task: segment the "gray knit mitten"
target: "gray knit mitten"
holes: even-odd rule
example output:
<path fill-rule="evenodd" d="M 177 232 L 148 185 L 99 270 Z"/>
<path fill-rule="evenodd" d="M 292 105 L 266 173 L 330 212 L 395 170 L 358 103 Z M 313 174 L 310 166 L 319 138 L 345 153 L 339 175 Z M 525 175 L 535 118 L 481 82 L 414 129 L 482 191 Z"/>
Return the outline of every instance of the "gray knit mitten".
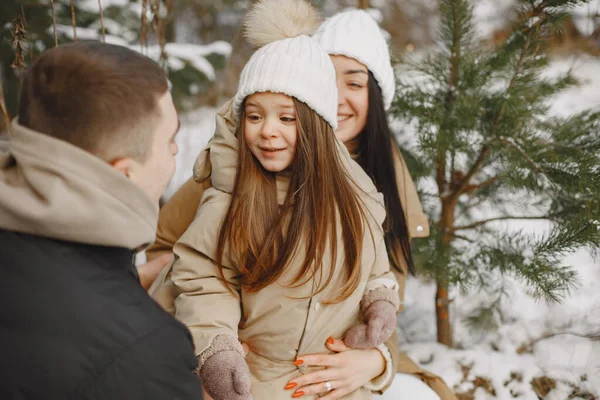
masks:
<path fill-rule="evenodd" d="M 215 400 L 252 400 L 251 387 L 251 377 L 249 369 L 244 359 L 244 352 L 237 340 L 227 335 L 218 335 L 213 341 L 210 347 L 199 356 L 199 373 L 203 386 L 209 395 Z"/>
<path fill-rule="evenodd" d="M 386 341 L 393 333 L 396 328 L 397 321 L 396 316 L 400 303 L 397 291 L 398 290 L 382 287 L 370 291 L 364 295 L 361 304 L 361 308 L 363 315 L 364 324 L 359 324 L 349 329 L 346 333 L 344 340 L 345 344 L 349 347 L 358 349 L 373 348 L 378 346 Z"/>

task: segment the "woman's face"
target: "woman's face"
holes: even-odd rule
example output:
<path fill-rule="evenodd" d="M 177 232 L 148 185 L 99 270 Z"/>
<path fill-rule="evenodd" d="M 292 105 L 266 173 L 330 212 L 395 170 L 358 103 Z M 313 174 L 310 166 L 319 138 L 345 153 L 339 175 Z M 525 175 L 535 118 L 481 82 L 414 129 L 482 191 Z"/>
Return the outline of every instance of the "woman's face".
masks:
<path fill-rule="evenodd" d="M 368 70 L 366 66 L 354 59 L 339 55 L 332 55 L 331 58 L 335 68 L 338 93 L 338 127 L 335 132 L 336 136 L 344 143 L 356 138 L 364 128 L 367 120 L 368 108 Z"/>
<path fill-rule="evenodd" d="M 292 162 L 295 156 L 297 132 L 295 107 L 291 97 L 281 94 L 266 92 L 252 94 L 246 99 L 245 106 L 244 137 L 251 152 L 261 164 L 265 170 L 272 172 L 280 172 L 287 168 Z"/>

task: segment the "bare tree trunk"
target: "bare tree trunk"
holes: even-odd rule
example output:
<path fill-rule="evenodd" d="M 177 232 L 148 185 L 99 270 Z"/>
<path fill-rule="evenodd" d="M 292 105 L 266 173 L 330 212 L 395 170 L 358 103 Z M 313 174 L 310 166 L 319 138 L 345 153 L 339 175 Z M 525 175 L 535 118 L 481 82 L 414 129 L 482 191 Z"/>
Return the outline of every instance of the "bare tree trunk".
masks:
<path fill-rule="evenodd" d="M 437 334 L 438 342 L 449 347 L 453 347 L 453 339 L 449 308 L 450 303 L 448 293 L 448 283 L 442 280 L 438 280 L 435 300 L 436 310 Z M 442 211 L 440 221 L 440 229 L 443 234 L 442 245 L 445 251 L 449 251 L 450 245 L 452 238 L 452 230 L 454 226 L 454 216 L 457 199 L 457 197 L 452 197 L 442 201 Z"/>
<path fill-rule="evenodd" d="M 368 9 L 369 7 L 369 0 L 358 0 L 358 8 L 361 9 Z"/>
<path fill-rule="evenodd" d="M 437 332 L 437 342 L 453 348 L 453 343 L 452 332 L 449 315 L 449 309 L 448 286 L 443 282 L 437 282 L 437 288 L 435 300 L 436 308 Z"/>

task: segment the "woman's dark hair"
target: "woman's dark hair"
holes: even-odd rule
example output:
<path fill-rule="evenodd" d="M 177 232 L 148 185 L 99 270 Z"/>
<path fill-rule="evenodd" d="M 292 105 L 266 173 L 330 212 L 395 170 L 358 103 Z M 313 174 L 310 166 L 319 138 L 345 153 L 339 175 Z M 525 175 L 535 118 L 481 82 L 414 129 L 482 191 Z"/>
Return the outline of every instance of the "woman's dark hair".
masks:
<path fill-rule="evenodd" d="M 383 193 L 387 215 L 384 225 L 386 246 L 390 260 L 394 268 L 403 274 L 402 261 L 397 258 L 402 254 L 410 273 L 415 274 L 414 265 L 411 252 L 410 241 L 406 220 L 397 185 L 393 146 L 398 146 L 396 150 L 400 151 L 399 147 L 389 127 L 381 90 L 372 73 L 369 71 L 368 88 L 368 103 L 369 109 L 365 126 L 358 138 L 359 155 L 357 161 L 373 180 L 378 190 Z"/>

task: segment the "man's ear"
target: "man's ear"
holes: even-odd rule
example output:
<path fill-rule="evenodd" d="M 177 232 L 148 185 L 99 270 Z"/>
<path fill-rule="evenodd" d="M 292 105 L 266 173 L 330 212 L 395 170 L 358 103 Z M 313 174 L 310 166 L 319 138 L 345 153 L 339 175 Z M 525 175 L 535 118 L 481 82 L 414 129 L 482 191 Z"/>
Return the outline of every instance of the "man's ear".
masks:
<path fill-rule="evenodd" d="M 124 175 L 130 179 L 133 171 L 134 164 L 133 166 L 133 160 L 129 158 L 122 158 L 111 161 L 110 164 L 111 166 Z"/>

